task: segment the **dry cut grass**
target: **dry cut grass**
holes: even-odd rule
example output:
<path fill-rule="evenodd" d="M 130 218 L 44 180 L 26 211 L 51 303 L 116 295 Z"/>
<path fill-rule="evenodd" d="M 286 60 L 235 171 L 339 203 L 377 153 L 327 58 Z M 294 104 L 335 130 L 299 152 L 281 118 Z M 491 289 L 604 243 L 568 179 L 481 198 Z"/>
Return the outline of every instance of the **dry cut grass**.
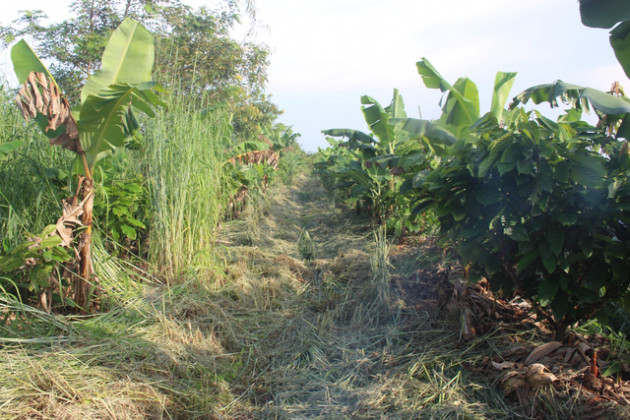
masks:
<path fill-rule="evenodd" d="M 275 187 L 267 203 L 250 207 L 244 219 L 223 224 L 215 246 L 216 266 L 197 271 L 170 287 L 152 284 L 135 294 L 112 290 L 118 300 L 114 310 L 86 320 L 43 314 L 28 330 L 5 326 L 0 368 L 0 418 L 129 419 L 450 419 L 580 418 L 583 402 L 563 396 L 550 386 L 538 391 L 535 413 L 511 397 L 505 397 L 500 373 L 485 369 L 489 357 L 503 354 L 517 342 L 540 342 L 546 340 L 535 327 L 504 325 L 462 342 L 461 319 L 440 308 L 439 289 L 441 274 L 451 263 L 429 243 L 400 246 L 375 242 L 373 228 L 334 205 L 315 180 L 303 177 L 294 187 Z M 310 258 L 305 258 L 298 245 L 306 230 L 310 243 Z M 4 312 L 21 313 L 19 309 L 5 303 Z M 608 419 L 625 413 L 608 410 Z"/>

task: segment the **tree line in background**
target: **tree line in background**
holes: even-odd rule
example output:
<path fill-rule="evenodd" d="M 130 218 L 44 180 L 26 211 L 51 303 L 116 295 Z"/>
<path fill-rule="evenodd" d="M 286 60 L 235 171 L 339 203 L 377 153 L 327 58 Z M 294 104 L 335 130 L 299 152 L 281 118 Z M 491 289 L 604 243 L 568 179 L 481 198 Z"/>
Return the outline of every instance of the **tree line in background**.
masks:
<path fill-rule="evenodd" d="M 45 13 L 39 10 L 25 11 L 9 26 L 0 28 L 0 34 L 6 47 L 18 38 L 27 37 L 42 60 L 50 63 L 50 72 L 73 106 L 78 103 L 81 88 L 88 76 L 98 69 L 105 46 L 113 31 L 127 18 L 139 22 L 155 36 L 155 54 L 154 79 L 166 88 L 199 98 L 203 97 L 206 104 L 226 103 L 232 112 L 235 135 L 240 138 L 256 139 L 262 126 L 270 126 L 281 112 L 265 92 L 269 54 L 266 48 L 253 42 L 238 42 L 230 36 L 230 32 L 240 21 L 241 9 L 255 18 L 255 5 L 249 0 L 238 1 L 228 0 L 218 3 L 213 11 L 205 7 L 194 9 L 179 0 L 75 0 L 68 5 L 70 19 L 44 25 Z"/>

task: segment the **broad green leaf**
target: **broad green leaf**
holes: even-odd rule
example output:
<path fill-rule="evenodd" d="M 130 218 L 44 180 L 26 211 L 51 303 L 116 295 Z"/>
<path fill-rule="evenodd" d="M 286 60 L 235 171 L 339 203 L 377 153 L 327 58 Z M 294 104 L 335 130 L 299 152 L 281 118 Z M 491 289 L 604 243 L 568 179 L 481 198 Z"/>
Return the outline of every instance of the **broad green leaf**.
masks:
<path fill-rule="evenodd" d="M 82 105 L 80 113 L 79 127 L 81 143 L 86 154 L 88 164 L 91 169 L 98 160 L 112 152 L 115 148 L 124 146 L 124 140 L 133 130 L 127 124 L 132 105 L 144 111 L 151 110 L 152 103 L 144 92 L 136 87 L 125 85 L 113 85 L 108 89 L 101 91 L 98 96 L 90 95 Z"/>
<path fill-rule="evenodd" d="M 371 131 L 375 134 L 380 141 L 381 149 L 386 152 L 393 152 L 397 144 L 402 142 L 405 138 L 400 136 L 400 130 L 397 130 L 395 124 L 390 123 L 390 119 L 397 118 L 405 118 L 404 103 L 402 98 L 397 89 L 394 89 L 393 98 L 391 104 L 384 109 L 374 98 L 367 96 L 361 97 L 361 103 L 368 106 L 362 107 L 362 111 Z"/>
<path fill-rule="evenodd" d="M 329 129 L 327 130 L 322 130 L 323 134 L 334 137 L 345 137 L 349 139 L 349 140 L 371 145 L 376 143 L 375 139 L 367 134 L 357 130 L 349 129 Z"/>
<path fill-rule="evenodd" d="M 407 132 L 413 136 L 421 137 L 426 137 L 433 142 L 438 142 L 445 145 L 451 145 L 457 143 L 457 137 L 452 133 L 435 122 L 431 121 L 412 118 L 405 119 L 393 119 L 389 122 L 396 123 L 403 123 L 401 129 Z"/>
<path fill-rule="evenodd" d="M 516 161 L 517 173 L 525 175 L 529 175 L 533 174 L 535 170 L 535 166 L 534 162 L 530 159 L 526 158 L 522 159 L 520 159 Z"/>
<path fill-rule="evenodd" d="M 571 170 L 571 178 L 577 183 L 590 188 L 601 186 L 607 171 L 601 156 L 589 154 L 575 154 L 569 157 L 572 163 Z"/>
<path fill-rule="evenodd" d="M 508 233 L 508 237 L 509 235 L 513 240 L 521 242 L 525 242 L 530 240 L 529 234 L 525 228 L 521 226 L 514 226 L 510 228 L 510 233 Z"/>
<path fill-rule="evenodd" d="M 388 126 L 388 115 L 376 100 L 368 96 L 363 96 L 361 99 L 361 103 L 370 106 L 362 107 L 362 109 L 365 119 L 370 129 L 376 136 L 382 144 L 388 144 L 394 140 L 393 127 Z"/>
<path fill-rule="evenodd" d="M 610 42 L 618 61 L 624 70 L 626 76 L 630 77 L 630 22 L 626 21 L 611 31 Z M 630 12 L 630 6 L 629 8 L 626 2 L 626 10 Z M 630 19 L 630 15 L 626 18 Z"/>
<path fill-rule="evenodd" d="M 499 122 L 503 121 L 503 112 L 517 73 L 513 72 L 504 72 L 500 71 L 496 74 L 491 106 L 491 112 Z"/>
<path fill-rule="evenodd" d="M 568 308 L 569 304 L 568 299 L 566 293 L 561 292 L 556 294 L 551 304 L 551 309 L 555 318 L 558 319 L 562 319 L 566 315 Z"/>
<path fill-rule="evenodd" d="M 538 286 L 537 293 L 539 297 L 549 301 L 549 302 L 553 301 L 560 287 L 560 283 L 555 279 L 546 277 Z"/>
<path fill-rule="evenodd" d="M 539 104 L 543 102 L 549 102 L 552 107 L 558 107 L 558 97 L 563 103 L 571 104 L 578 108 L 583 107 L 589 110 L 589 105 L 603 113 L 611 115 L 621 115 L 630 112 L 630 99 L 623 97 L 617 97 L 595 89 L 571 84 L 559 80 L 553 83 L 534 86 L 522 92 L 514 97 L 510 109 L 514 108 L 521 103 L 525 104 L 531 99 L 535 104 Z"/>
<path fill-rule="evenodd" d="M 431 172 L 427 170 L 421 170 L 414 175 L 412 183 L 412 187 L 415 188 L 420 188 L 424 185 L 427 175 Z"/>
<path fill-rule="evenodd" d="M 541 258 L 543 265 L 549 274 L 553 273 L 556 269 L 557 265 L 557 260 L 555 256 L 551 251 L 550 246 L 546 243 L 539 243 L 538 248 Z"/>
<path fill-rule="evenodd" d="M 89 77 L 81 93 L 81 104 L 85 102 L 90 95 L 98 96 L 101 91 L 112 85 L 119 84 L 136 85 L 153 80 L 151 75 L 154 58 L 154 49 L 153 36 L 140 24 L 130 19 L 125 19 L 117 29 L 113 32 L 104 52 L 101 69 Z"/>
<path fill-rule="evenodd" d="M 11 57 L 16 75 L 20 84 L 21 85 L 25 83 L 28 77 L 31 72 L 38 72 L 43 73 L 51 80 L 56 83 L 54 79 L 46 67 L 39 58 L 25 41 L 21 40 L 12 47 L 11 52 Z"/>
<path fill-rule="evenodd" d="M 499 191 L 495 188 L 488 186 L 481 186 L 475 190 L 475 197 L 478 202 L 485 206 L 491 205 L 501 201 L 502 197 Z"/>
<path fill-rule="evenodd" d="M 123 234 L 128 238 L 132 240 L 138 239 L 137 238 L 137 234 L 136 230 L 132 227 L 128 225 L 122 224 L 120 227 Z"/>
<path fill-rule="evenodd" d="M 128 213 L 128 210 L 126 209 L 128 208 L 115 206 L 115 207 L 112 208 L 112 213 L 117 216 L 121 216 Z"/>
<path fill-rule="evenodd" d="M 443 113 L 440 120 L 447 124 L 453 125 L 457 127 L 462 127 L 471 125 L 479 119 L 479 97 L 476 85 L 469 78 L 462 78 L 458 79 L 455 85 L 450 85 L 437 71 L 425 57 L 417 63 L 418 72 L 421 76 L 426 87 L 430 88 L 439 89 L 443 92 L 449 91 L 443 109 Z"/>
<path fill-rule="evenodd" d="M 557 226 L 551 228 L 546 234 L 546 238 L 549 244 L 549 248 L 552 253 L 557 257 L 560 253 L 563 247 L 564 243 L 564 231 Z"/>
<path fill-rule="evenodd" d="M 390 105 L 385 109 L 392 118 L 406 118 L 407 116 L 402 95 L 399 93 L 398 89 L 394 89 L 392 101 Z"/>
<path fill-rule="evenodd" d="M 126 220 L 126 222 L 135 227 L 146 229 L 146 225 L 140 221 L 132 217 L 128 217 L 124 220 Z"/>
<path fill-rule="evenodd" d="M 522 272 L 528 267 L 539 257 L 539 253 L 537 249 L 534 249 L 521 258 L 518 262 L 517 266 L 517 270 L 518 272 Z"/>
<path fill-rule="evenodd" d="M 476 122 L 479 118 L 479 94 L 476 86 L 469 78 L 459 78 L 448 94 L 441 118 L 446 124 L 450 124 L 458 127 L 469 126 Z"/>
<path fill-rule="evenodd" d="M 570 162 L 565 160 L 560 162 L 555 166 L 555 173 L 554 173 L 557 180 L 562 183 L 568 183 L 569 181 Z"/>
<path fill-rule="evenodd" d="M 627 0 L 579 0 L 581 18 L 582 22 L 585 26 L 599 28 L 610 28 L 614 26 L 619 22 L 630 20 L 630 8 Z"/>
<path fill-rule="evenodd" d="M 427 59 L 423 57 L 422 60 L 416 63 L 418 72 L 421 75 L 423 82 L 427 88 L 439 89 L 444 92 L 452 88 L 450 84 L 442 77 Z"/>
<path fill-rule="evenodd" d="M 10 153 L 22 146 L 24 143 L 23 141 L 15 140 L 16 141 L 12 141 L 5 143 L 0 144 L 0 159 L 1 159 L 5 157 Z"/>
<path fill-rule="evenodd" d="M 426 153 L 423 151 L 416 151 L 405 155 L 401 156 L 399 164 L 406 171 L 416 166 L 423 164 L 426 160 Z"/>

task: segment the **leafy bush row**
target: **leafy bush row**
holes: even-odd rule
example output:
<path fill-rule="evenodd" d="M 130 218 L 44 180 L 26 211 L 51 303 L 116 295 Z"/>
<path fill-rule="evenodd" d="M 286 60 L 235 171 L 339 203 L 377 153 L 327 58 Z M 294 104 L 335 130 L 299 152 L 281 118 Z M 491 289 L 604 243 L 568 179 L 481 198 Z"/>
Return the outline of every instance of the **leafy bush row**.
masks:
<path fill-rule="evenodd" d="M 476 85 L 468 78 L 460 78 L 451 86 L 425 58 L 416 64 L 426 86 L 441 89 L 446 96 L 441 118 L 431 121 L 407 118 L 402 110 L 402 100 L 396 91 L 391 106 L 383 108 L 367 96 L 362 99 L 364 113 L 373 136 L 353 130 L 326 130 L 329 136 L 343 137 L 341 141 L 329 139 L 332 147 L 321 151 L 316 166 L 324 180 L 350 205 L 368 206 L 375 220 L 412 230 L 419 230 L 423 219 L 437 220 L 441 234 L 455 245 L 464 264 L 470 266 L 471 280 L 486 276 L 494 290 L 506 295 L 517 293 L 537 301 L 539 312 L 554 322 L 557 336 L 562 336 L 568 324 L 597 315 L 605 318 L 610 302 L 625 303 L 630 310 L 630 244 L 630 212 L 630 161 L 624 123 L 630 104 L 626 98 L 559 82 L 530 89 L 515 98 L 509 111 L 505 106 L 516 73 L 499 72 L 496 77 L 491 110 L 482 116 L 479 112 L 479 97 Z M 556 105 L 559 99 L 572 107 L 554 122 L 537 111 L 526 111 L 521 105 L 532 98 L 538 103 L 542 97 Z M 592 107 L 600 115 L 601 123 L 595 127 L 581 120 L 583 107 Z"/>

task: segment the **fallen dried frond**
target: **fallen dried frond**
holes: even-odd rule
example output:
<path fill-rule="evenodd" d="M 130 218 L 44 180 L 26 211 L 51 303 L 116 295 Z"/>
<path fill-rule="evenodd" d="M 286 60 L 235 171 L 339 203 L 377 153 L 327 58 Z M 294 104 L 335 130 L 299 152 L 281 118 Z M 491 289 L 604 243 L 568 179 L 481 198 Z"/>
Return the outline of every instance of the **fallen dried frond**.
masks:
<path fill-rule="evenodd" d="M 237 161 L 239 165 L 244 165 L 259 164 L 266 163 L 267 164 L 275 169 L 278 167 L 279 159 L 279 154 L 271 150 L 259 150 L 255 151 L 251 151 L 243 153 L 233 157 L 227 161 L 236 167 Z"/>
<path fill-rule="evenodd" d="M 22 86 L 15 98 L 17 105 L 21 111 L 23 116 L 27 121 L 34 118 L 39 114 L 44 115 L 48 121 L 45 132 L 54 131 L 63 126 L 66 127 L 65 131 L 57 137 L 50 139 L 50 145 L 59 145 L 77 153 L 83 152 L 79 139 L 79 135 L 77 125 L 72 115 L 68 101 L 63 97 L 54 81 L 41 72 L 31 72 L 26 81 Z"/>

